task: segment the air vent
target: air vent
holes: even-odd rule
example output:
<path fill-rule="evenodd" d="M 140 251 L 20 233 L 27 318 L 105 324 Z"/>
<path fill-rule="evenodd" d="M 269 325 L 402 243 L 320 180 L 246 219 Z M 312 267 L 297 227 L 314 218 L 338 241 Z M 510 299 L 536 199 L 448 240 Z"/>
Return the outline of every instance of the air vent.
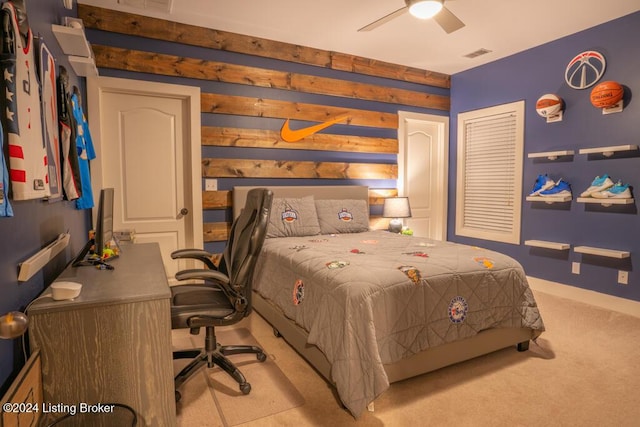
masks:
<path fill-rule="evenodd" d="M 119 4 L 135 7 L 143 9 L 153 9 L 167 12 L 171 12 L 172 8 L 173 0 L 117 0 Z"/>
<path fill-rule="evenodd" d="M 479 56 L 484 55 L 493 51 L 483 48 L 482 48 L 468 54 L 464 55 L 464 57 L 469 58 L 475 58 Z"/>

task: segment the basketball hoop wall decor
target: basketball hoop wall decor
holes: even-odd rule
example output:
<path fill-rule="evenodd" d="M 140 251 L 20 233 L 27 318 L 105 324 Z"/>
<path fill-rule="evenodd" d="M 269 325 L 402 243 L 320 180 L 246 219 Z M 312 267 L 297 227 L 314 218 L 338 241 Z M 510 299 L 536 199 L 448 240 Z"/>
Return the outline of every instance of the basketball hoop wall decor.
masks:
<path fill-rule="evenodd" d="M 536 103 L 536 112 L 542 117 L 546 118 L 547 123 L 562 121 L 563 115 L 563 111 L 564 103 L 562 99 L 555 94 L 545 94 L 538 99 Z"/>
<path fill-rule="evenodd" d="M 616 81 L 604 81 L 595 86 L 590 93 L 590 101 L 594 107 L 602 109 L 602 114 L 608 114 L 620 112 L 623 110 L 624 87 Z"/>
<path fill-rule="evenodd" d="M 575 56 L 567 65 L 565 73 L 565 81 L 572 89 L 585 89 L 590 87 L 597 83 L 604 74 L 606 67 L 606 61 L 604 56 L 600 53 L 596 51 L 585 51 Z"/>

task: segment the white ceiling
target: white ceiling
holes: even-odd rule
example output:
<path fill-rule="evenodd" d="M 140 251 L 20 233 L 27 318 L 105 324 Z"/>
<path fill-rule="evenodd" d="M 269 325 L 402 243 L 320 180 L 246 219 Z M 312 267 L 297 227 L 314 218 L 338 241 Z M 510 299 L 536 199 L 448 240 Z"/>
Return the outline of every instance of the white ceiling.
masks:
<path fill-rule="evenodd" d="M 434 22 L 419 20 L 406 13 L 370 32 L 357 32 L 359 28 L 403 6 L 403 0 L 81 0 L 81 3 L 150 16 L 200 26 L 360 56 L 447 74 L 452 74 L 487 63 L 640 10 L 640 0 L 446 0 L 446 7 L 467 25 L 463 28 L 448 35 Z M 463 56 L 482 48 L 493 51 L 472 60 Z M 169 12 L 158 10 L 157 5 L 163 2 L 172 3 Z M 147 8 L 127 6 L 124 1 L 141 4 L 148 4 Z"/>

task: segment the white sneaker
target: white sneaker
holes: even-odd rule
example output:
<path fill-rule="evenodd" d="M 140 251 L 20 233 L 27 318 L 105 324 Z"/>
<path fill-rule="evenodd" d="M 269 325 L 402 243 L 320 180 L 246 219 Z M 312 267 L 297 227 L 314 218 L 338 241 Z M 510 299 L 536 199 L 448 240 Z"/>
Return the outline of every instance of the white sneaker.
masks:
<path fill-rule="evenodd" d="M 614 186 L 614 183 L 606 173 L 603 177 L 597 176 L 592 182 L 590 187 L 581 193 L 581 197 L 589 197 L 593 195 L 593 193 L 602 191 Z"/>
<path fill-rule="evenodd" d="M 619 181 L 617 184 L 603 191 L 593 193 L 592 197 L 600 199 L 608 199 L 612 198 L 623 199 L 628 199 L 632 198 L 631 192 L 628 184 L 623 184 Z"/>

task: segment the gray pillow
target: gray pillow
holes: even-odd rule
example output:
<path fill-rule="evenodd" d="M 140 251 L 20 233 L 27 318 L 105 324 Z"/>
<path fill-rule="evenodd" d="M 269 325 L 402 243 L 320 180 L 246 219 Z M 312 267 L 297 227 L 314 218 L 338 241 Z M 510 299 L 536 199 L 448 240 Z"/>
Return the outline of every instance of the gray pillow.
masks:
<path fill-rule="evenodd" d="M 313 196 L 308 196 L 301 198 L 273 198 L 269 224 L 267 230 L 267 238 L 280 237 L 298 237 L 316 235 L 320 234 L 320 229 Z"/>
<path fill-rule="evenodd" d="M 369 216 L 368 205 L 366 201 L 361 199 L 346 199 L 342 200 L 336 199 L 318 200 L 315 201 L 320 230 L 322 234 L 332 234 L 362 232 L 369 230 Z"/>

